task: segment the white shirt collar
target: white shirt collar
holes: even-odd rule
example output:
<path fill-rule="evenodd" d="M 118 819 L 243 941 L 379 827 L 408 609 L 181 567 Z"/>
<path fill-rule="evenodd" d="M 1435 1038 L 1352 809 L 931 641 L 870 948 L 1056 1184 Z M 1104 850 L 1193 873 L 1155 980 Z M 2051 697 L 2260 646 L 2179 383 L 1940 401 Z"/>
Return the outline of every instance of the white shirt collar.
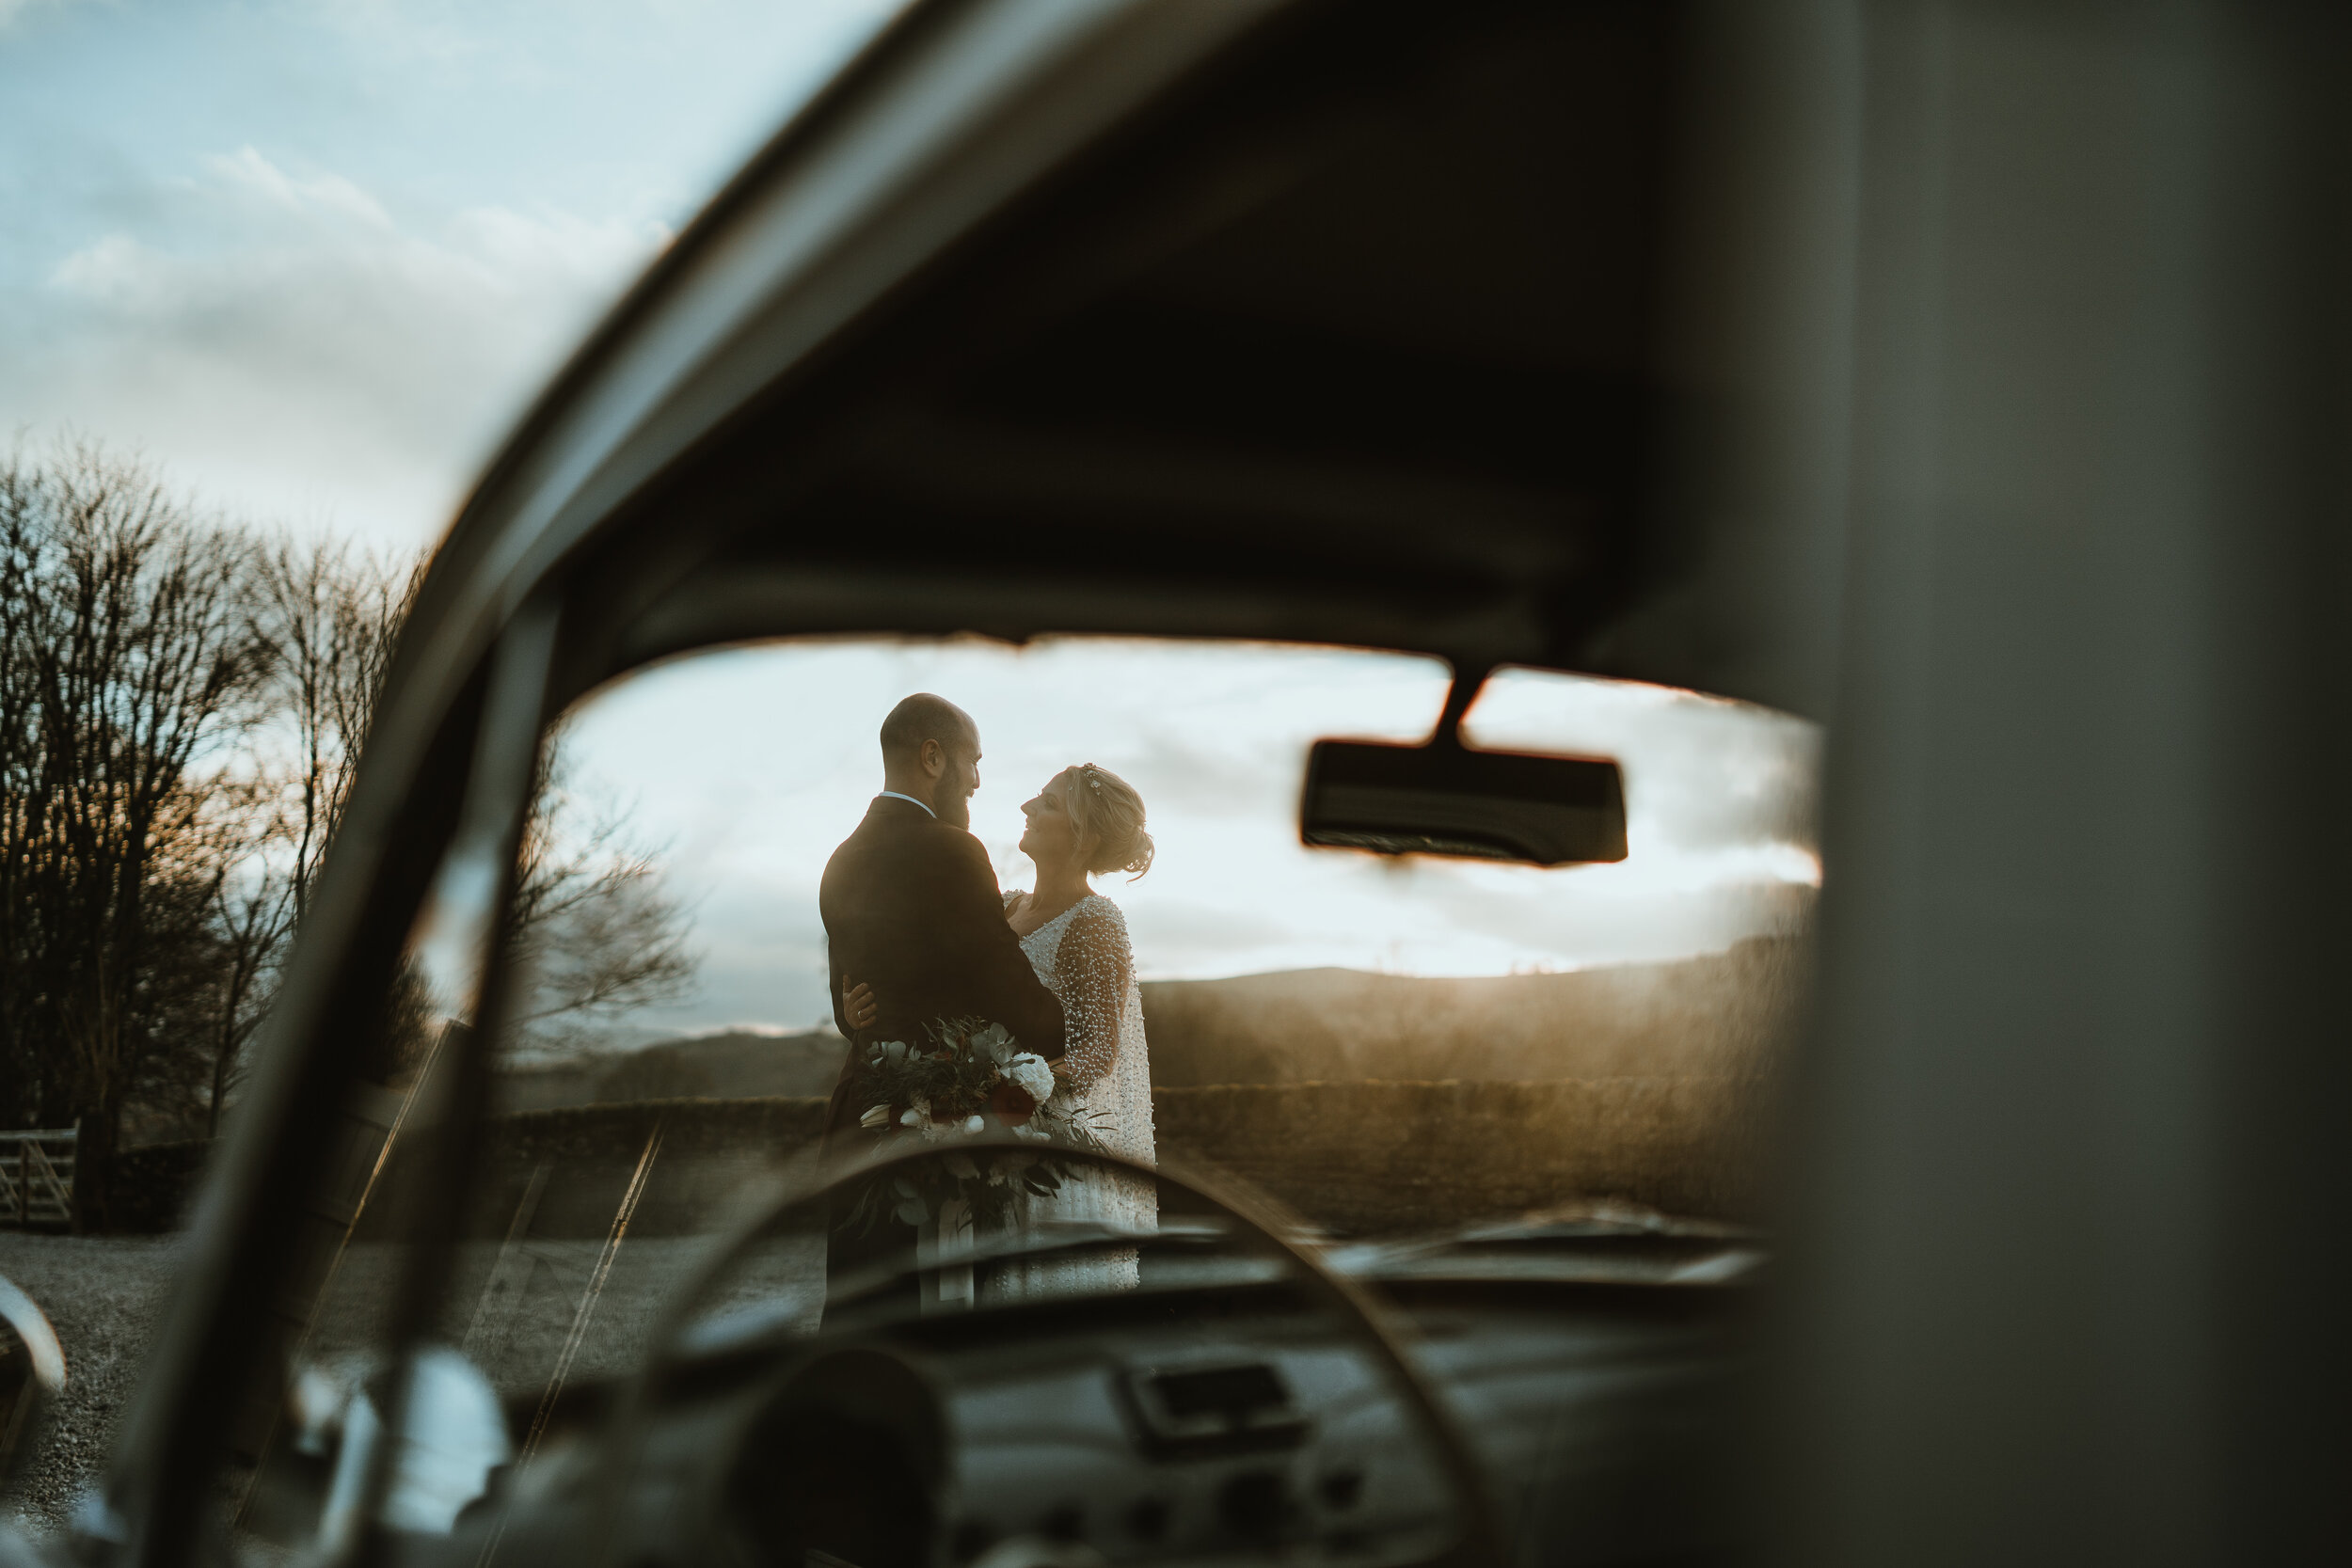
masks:
<path fill-rule="evenodd" d="M 935 810 L 925 802 L 911 796 L 897 791 L 883 790 L 876 799 L 897 799 L 918 806 L 937 821 L 937 816 Z"/>

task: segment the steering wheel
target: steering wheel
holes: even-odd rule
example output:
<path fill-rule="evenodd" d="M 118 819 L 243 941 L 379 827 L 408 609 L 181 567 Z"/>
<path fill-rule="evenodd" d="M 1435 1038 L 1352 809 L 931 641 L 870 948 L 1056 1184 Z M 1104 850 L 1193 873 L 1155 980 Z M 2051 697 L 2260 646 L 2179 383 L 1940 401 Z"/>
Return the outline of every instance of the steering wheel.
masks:
<path fill-rule="evenodd" d="M 1179 1160 L 1148 1164 L 1105 1151 L 1055 1148 L 1055 1158 L 1126 1171 L 1179 1189 L 1208 1205 L 1293 1267 L 1301 1293 L 1330 1310 L 1344 1335 L 1387 1373 L 1431 1439 L 1459 1518 L 1460 1534 L 1439 1561 L 1447 1568 L 1506 1568 L 1506 1552 L 1481 1466 L 1454 1416 L 1409 1358 L 1391 1310 L 1354 1281 L 1329 1268 L 1315 1250 L 1287 1239 L 1288 1217 L 1276 1203 Z M 944 1149 L 917 1147 L 883 1154 L 864 1150 L 802 1157 L 775 1178 L 664 1306 L 643 1363 L 625 1384 L 605 1425 L 583 1557 L 592 1563 L 611 1563 L 624 1537 L 612 1523 L 636 1462 L 658 1382 L 673 1364 L 695 1309 L 717 1282 L 787 1213 L 831 1198 L 847 1185 L 939 1157 Z M 1001 1149 L 1037 1155 L 1041 1146 L 1000 1132 L 958 1138 L 957 1153 Z"/>

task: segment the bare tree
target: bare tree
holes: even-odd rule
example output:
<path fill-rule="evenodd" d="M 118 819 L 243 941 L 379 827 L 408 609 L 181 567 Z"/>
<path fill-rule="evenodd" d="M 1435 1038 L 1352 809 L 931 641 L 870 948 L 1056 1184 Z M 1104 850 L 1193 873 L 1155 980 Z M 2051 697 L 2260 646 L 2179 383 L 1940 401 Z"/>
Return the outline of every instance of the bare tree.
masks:
<path fill-rule="evenodd" d="M 108 1164 L 133 1111 L 153 1125 L 216 1129 L 342 815 L 403 620 L 421 577 L 422 562 L 378 559 L 336 543 L 266 542 L 173 499 L 150 469 L 87 443 L 0 456 L 0 1125 L 80 1123 L 89 1223 L 103 1224 Z M 534 976 L 525 1027 L 535 1040 L 573 1039 L 628 1007 L 680 994 L 691 978 L 681 910 L 662 892 L 656 858 L 630 844 L 616 820 L 586 813 L 551 770 L 532 817 L 512 942 Z M 420 976 L 406 973 L 385 1006 L 388 1038 L 427 1038 L 437 1026 Z"/>
<path fill-rule="evenodd" d="M 239 1075 L 239 1062 L 275 994 L 277 973 L 342 811 L 400 627 L 422 577 L 423 562 L 364 556 L 339 543 L 281 543 L 270 550 L 261 574 L 257 618 L 272 652 L 271 717 L 255 740 L 261 792 L 243 818 L 251 835 L 235 867 L 216 884 L 215 925 L 223 947 L 219 996 L 213 1019 L 208 1127 L 215 1129 Z M 684 995 L 693 980 L 683 911 L 662 889 L 658 857 L 634 844 L 617 816 L 589 811 L 569 784 L 565 768 L 553 760 L 542 774 L 523 847 L 510 950 L 528 976 L 518 1032 L 527 1049 L 579 1045 L 623 1011 Z M 386 1025 L 394 1037 L 422 1039 L 437 1030 L 420 977 L 405 972 Z"/>
<path fill-rule="evenodd" d="M 277 971 L 336 830 L 402 621 L 421 579 L 423 562 L 383 561 L 335 543 L 281 544 L 271 550 L 261 578 L 260 623 L 274 653 L 271 719 L 258 745 L 270 810 L 246 817 L 255 835 L 239 867 L 218 883 L 215 922 L 224 948 L 208 1118 L 214 1126 L 237 1079 L 239 1060 L 274 996 Z M 524 969 L 526 1000 L 516 1028 L 525 1050 L 580 1045 L 628 1009 L 682 997 L 693 983 L 684 911 L 663 890 L 658 856 L 633 842 L 619 816 L 590 810 L 570 784 L 559 740 L 550 745 L 525 837 L 510 942 L 513 959 Z M 428 1038 L 436 1029 L 420 978 L 405 973 L 387 1027 L 398 1037 Z"/>
<path fill-rule="evenodd" d="M 265 1016 L 274 994 L 274 974 L 296 922 L 302 884 L 293 863 L 272 850 L 290 835 L 287 817 L 262 781 L 254 781 L 242 790 L 230 817 L 231 840 L 210 884 L 210 912 L 219 959 L 214 972 L 216 995 L 201 1030 L 208 1068 L 202 1099 L 205 1136 L 215 1137 L 243 1052 Z"/>
<path fill-rule="evenodd" d="M 696 966 L 688 945 L 686 911 L 663 886 L 658 855 L 630 840 L 622 814 L 593 809 L 571 789 L 560 734 L 551 741 L 521 856 L 510 950 L 525 979 L 513 1044 L 527 1051 L 579 1047 L 629 1009 L 684 998 L 692 989 Z"/>
<path fill-rule="evenodd" d="M 398 634 L 423 572 L 424 559 L 376 558 L 342 542 L 280 539 L 264 553 L 256 579 L 254 621 L 271 654 L 268 721 L 255 736 L 256 771 L 235 816 L 245 832 L 233 866 L 216 881 L 214 919 L 222 952 L 219 998 L 211 1021 L 207 1135 L 215 1134 L 244 1053 L 275 997 L 277 974 L 342 815 L 360 752 Z"/>
<path fill-rule="evenodd" d="M 384 560 L 333 541 L 299 544 L 282 539 L 270 552 L 261 578 L 260 623 L 274 653 L 276 715 L 290 742 L 290 755 L 281 765 L 281 809 L 285 813 L 294 905 L 298 915 L 340 819 L 400 628 L 423 576 L 424 558 Z"/>
<path fill-rule="evenodd" d="M 270 656 L 246 615 L 255 550 L 244 532 L 196 515 L 171 499 L 147 470 L 86 445 L 63 445 L 42 465 L 12 455 L 0 470 L 0 575 L 8 668 L 0 678 L 0 731 L 9 736 L 0 895 L 10 948 L 0 1011 L 11 1024 L 11 1054 L 43 1059 L 32 1084 L 42 1113 L 81 1112 L 83 1183 L 103 1222 L 106 1174 L 134 1082 L 161 1039 L 150 979 L 157 925 L 150 900 L 175 848 L 201 832 L 208 792 L 199 780 L 257 719 Z"/>

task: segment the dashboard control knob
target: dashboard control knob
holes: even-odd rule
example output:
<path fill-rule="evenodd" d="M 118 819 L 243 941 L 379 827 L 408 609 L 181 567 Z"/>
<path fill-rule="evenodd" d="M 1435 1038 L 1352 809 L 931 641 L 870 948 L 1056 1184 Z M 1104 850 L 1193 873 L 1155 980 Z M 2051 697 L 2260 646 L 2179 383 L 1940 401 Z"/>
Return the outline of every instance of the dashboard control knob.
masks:
<path fill-rule="evenodd" d="M 1146 1497 L 1136 1501 L 1126 1510 L 1125 1524 L 1130 1534 L 1138 1540 L 1156 1541 L 1167 1533 L 1170 1518 L 1170 1508 L 1166 1499 L 1155 1497 Z"/>
<path fill-rule="evenodd" d="M 1283 1477 L 1270 1470 L 1249 1470 L 1232 1476 L 1218 1492 L 1218 1511 L 1221 1523 L 1234 1537 L 1254 1542 L 1270 1542 L 1280 1538 L 1290 1512 L 1290 1499 Z"/>

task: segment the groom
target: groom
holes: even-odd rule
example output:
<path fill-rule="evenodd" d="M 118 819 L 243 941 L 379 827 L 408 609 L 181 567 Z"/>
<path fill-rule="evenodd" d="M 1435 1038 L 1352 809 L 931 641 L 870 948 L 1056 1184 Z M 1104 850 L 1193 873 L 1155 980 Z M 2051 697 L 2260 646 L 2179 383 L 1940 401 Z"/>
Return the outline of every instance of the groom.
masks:
<path fill-rule="evenodd" d="M 1039 979 L 1009 925 L 988 855 L 968 830 L 970 798 L 978 785 L 979 737 L 971 717 L 941 697 L 918 693 L 898 703 L 881 726 L 883 788 L 854 832 L 834 852 L 820 882 L 820 911 L 829 941 L 832 994 L 836 1022 L 852 1045 L 827 1112 L 827 1134 L 853 1125 L 866 1107 L 850 1104 L 850 1081 L 863 1047 L 882 1040 L 924 1041 L 927 1024 L 970 1017 L 1004 1025 L 1025 1049 L 1052 1060 L 1063 1053 L 1064 1020 L 1060 1004 Z M 866 1029 L 852 1032 L 842 1008 L 845 987 L 861 981 L 872 987 L 882 1012 Z"/>

